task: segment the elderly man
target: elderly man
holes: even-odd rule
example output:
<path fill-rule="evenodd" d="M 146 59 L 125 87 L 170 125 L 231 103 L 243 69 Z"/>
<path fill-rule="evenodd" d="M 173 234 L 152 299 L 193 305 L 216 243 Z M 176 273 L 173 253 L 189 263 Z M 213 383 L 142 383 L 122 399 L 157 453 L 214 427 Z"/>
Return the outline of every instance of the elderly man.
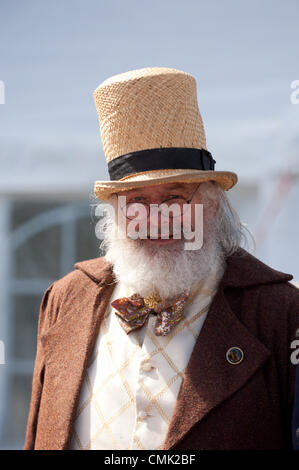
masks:
<path fill-rule="evenodd" d="M 32 388 L 32 394 L 24 449 L 193 449 L 292 449 L 291 421 L 294 397 L 295 367 L 290 358 L 290 346 L 298 329 L 299 291 L 289 282 L 294 276 L 273 269 L 260 261 L 240 246 L 247 241 L 247 233 L 224 193 L 237 183 L 236 173 L 214 170 L 215 161 L 206 147 L 204 128 L 197 104 L 195 80 L 190 74 L 173 69 L 155 67 L 131 71 L 106 79 L 94 93 L 100 124 L 103 144 L 111 181 L 95 181 L 95 196 L 103 201 L 98 207 L 107 211 L 100 225 L 106 256 L 76 263 L 75 270 L 49 286 L 42 299 L 39 321 L 37 349 Z"/>

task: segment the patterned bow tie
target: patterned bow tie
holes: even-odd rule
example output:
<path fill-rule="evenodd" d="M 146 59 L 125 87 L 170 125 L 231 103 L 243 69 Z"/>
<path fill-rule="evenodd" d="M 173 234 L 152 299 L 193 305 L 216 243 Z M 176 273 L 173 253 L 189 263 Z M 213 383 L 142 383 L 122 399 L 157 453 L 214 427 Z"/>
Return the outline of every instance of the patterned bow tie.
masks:
<path fill-rule="evenodd" d="M 134 330 L 142 327 L 146 322 L 151 313 L 158 315 L 154 327 L 154 333 L 158 336 L 163 336 L 168 334 L 181 320 L 186 302 L 189 296 L 189 291 L 184 291 L 183 293 L 169 300 L 151 303 L 146 300 L 147 299 L 135 294 L 129 297 L 125 297 L 114 300 L 110 305 L 118 311 L 115 312 L 122 327 L 127 334 Z"/>

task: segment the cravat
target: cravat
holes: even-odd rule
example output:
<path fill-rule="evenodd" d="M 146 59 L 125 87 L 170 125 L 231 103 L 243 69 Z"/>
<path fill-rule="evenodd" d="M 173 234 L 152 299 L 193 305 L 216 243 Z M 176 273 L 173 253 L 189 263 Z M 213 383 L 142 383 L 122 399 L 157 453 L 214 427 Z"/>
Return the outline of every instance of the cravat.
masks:
<path fill-rule="evenodd" d="M 148 302 L 148 298 L 143 298 L 138 294 L 134 294 L 129 297 L 123 297 L 115 300 L 110 304 L 117 311 L 115 312 L 122 327 L 127 334 L 134 330 L 142 327 L 147 321 L 150 314 L 155 314 L 157 317 L 154 327 L 154 333 L 158 336 L 162 336 L 166 335 L 181 321 L 183 314 L 185 304 L 189 296 L 190 291 L 185 291 L 175 297 L 162 301 Z"/>

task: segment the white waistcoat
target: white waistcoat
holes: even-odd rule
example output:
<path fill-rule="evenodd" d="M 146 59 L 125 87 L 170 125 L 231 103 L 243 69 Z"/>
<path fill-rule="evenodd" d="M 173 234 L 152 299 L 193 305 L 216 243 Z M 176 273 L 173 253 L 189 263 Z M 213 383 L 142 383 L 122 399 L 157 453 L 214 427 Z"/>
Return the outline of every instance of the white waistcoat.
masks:
<path fill-rule="evenodd" d="M 109 304 L 104 316 L 83 384 L 70 449 L 147 450 L 161 449 L 167 432 L 184 373 L 197 338 L 199 334 L 224 271 L 214 273 L 200 285 L 200 291 L 192 291 L 189 299 L 185 307 L 183 320 L 166 336 L 156 336 L 152 330 L 156 319 L 155 315 L 150 315 L 147 324 L 140 329 L 134 331 L 127 335 L 121 327 L 114 310 Z M 118 298 L 131 295 L 122 284 L 118 283 L 113 291 L 110 302 Z"/>

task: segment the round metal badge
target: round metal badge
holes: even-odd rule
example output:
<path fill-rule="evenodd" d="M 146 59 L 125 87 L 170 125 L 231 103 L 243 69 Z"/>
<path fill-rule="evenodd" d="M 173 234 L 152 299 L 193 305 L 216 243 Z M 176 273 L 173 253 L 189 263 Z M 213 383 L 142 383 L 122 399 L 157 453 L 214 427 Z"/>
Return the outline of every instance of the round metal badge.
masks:
<path fill-rule="evenodd" d="M 244 357 L 244 354 L 241 348 L 237 347 L 232 347 L 227 351 L 226 356 L 226 358 L 229 363 L 233 365 L 237 365 L 237 364 L 241 363 Z"/>

